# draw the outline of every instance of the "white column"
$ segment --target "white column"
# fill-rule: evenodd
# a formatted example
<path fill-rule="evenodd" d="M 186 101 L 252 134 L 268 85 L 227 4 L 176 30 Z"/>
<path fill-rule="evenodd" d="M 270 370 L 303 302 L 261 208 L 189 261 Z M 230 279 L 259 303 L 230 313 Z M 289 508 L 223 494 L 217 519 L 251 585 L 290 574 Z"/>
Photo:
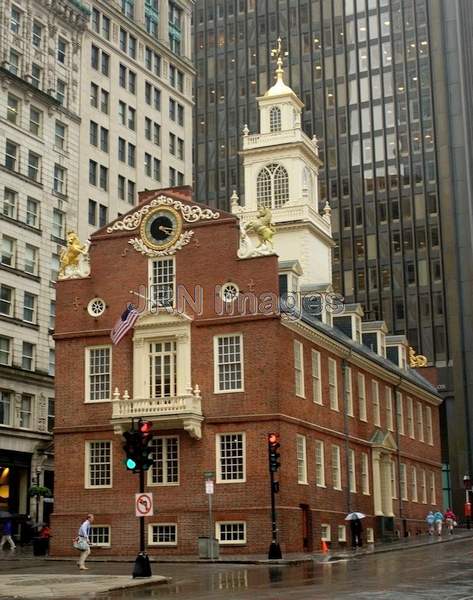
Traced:
<path fill-rule="evenodd" d="M 381 458 L 379 450 L 374 450 L 372 457 L 373 481 L 373 492 L 374 514 L 377 516 L 383 516 L 382 503 L 381 476 Z"/>
<path fill-rule="evenodd" d="M 382 487 L 382 507 L 384 516 L 393 516 L 392 486 L 391 483 L 391 462 L 389 454 L 383 454 L 381 458 Z"/>

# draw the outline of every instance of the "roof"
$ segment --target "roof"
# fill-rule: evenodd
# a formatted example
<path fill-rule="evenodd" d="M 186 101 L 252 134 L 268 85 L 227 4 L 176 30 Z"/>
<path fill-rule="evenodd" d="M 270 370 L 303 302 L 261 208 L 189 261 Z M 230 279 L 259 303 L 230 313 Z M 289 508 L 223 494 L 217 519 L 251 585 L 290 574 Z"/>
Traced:
<path fill-rule="evenodd" d="M 387 359 L 374 352 L 366 346 L 355 341 L 336 328 L 330 326 L 303 310 L 300 316 L 302 321 L 306 324 L 334 339 L 345 346 L 352 351 L 376 363 L 380 366 L 432 394 L 439 396 L 437 389 L 428 381 L 414 369 L 409 368 L 403 369 Z"/>

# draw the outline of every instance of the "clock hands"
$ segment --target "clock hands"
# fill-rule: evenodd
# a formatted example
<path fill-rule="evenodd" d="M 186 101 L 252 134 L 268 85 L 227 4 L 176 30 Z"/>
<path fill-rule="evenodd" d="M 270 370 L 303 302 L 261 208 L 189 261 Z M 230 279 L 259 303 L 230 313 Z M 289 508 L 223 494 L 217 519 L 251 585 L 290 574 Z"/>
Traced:
<path fill-rule="evenodd" d="M 173 229 L 169 227 L 166 227 L 162 225 L 161 224 L 158 228 L 159 230 L 165 232 L 163 233 L 171 234 L 173 231 Z"/>

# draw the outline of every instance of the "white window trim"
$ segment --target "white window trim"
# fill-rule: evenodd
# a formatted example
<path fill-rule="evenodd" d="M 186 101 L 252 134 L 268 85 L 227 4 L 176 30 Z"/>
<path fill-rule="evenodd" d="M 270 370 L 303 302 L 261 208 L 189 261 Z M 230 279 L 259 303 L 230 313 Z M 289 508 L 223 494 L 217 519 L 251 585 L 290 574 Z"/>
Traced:
<path fill-rule="evenodd" d="M 305 392 L 304 369 L 304 347 L 302 343 L 298 340 L 294 340 L 293 349 L 294 347 L 294 383 L 295 395 L 302 398 L 305 398 Z M 297 375 L 296 362 L 296 357 L 299 353 L 300 361 L 300 366 L 301 388 L 299 391 L 297 388 L 297 380 L 296 373 Z"/>
<path fill-rule="evenodd" d="M 176 279 L 176 261 L 174 256 L 162 256 L 164 257 L 153 258 L 148 261 L 148 298 L 153 301 L 152 285 L 153 287 L 153 267 L 154 263 L 158 262 L 162 262 L 172 260 L 173 266 L 173 301 L 171 306 L 165 307 L 159 307 L 161 308 L 167 308 L 170 310 L 176 308 L 176 298 L 177 294 Z M 150 303 L 154 306 L 153 302 Z"/>
<path fill-rule="evenodd" d="M 415 419 L 413 399 L 411 397 L 407 397 L 408 411 L 408 434 L 411 439 L 415 439 Z"/>
<path fill-rule="evenodd" d="M 416 403 L 415 415 L 416 417 L 415 419 L 417 424 L 418 434 L 418 438 L 420 442 L 425 442 L 424 427 L 424 421 L 423 406 L 422 402 L 418 401 Z"/>
<path fill-rule="evenodd" d="M 338 376 L 337 361 L 329 357 L 328 361 L 329 395 L 330 409 L 339 412 L 338 384 Z M 333 365 L 333 370 L 334 380 L 332 385 L 330 381 L 330 376 L 331 370 L 330 365 Z M 333 387 L 334 391 L 335 401 L 333 404 L 330 391 Z"/>
<path fill-rule="evenodd" d="M 338 533 L 338 541 L 341 542 L 346 542 L 347 540 L 346 526 L 344 525 L 338 525 L 338 529 L 337 527 Z"/>
<path fill-rule="evenodd" d="M 417 468 L 413 466 L 412 468 L 411 466 L 411 478 L 412 498 L 412 502 L 414 503 L 418 503 L 418 487 L 417 472 Z"/>
<path fill-rule="evenodd" d="M 436 505 L 436 479 L 435 472 L 431 472 L 430 475 L 430 501 L 432 505 Z"/>
<path fill-rule="evenodd" d="M 320 352 L 314 349 L 313 348 L 311 353 L 312 361 L 312 382 L 313 402 L 319 405 L 323 405 L 322 390 L 321 365 Z M 317 364 L 317 369 L 318 377 L 315 376 L 314 371 L 314 364 Z"/>
<path fill-rule="evenodd" d="M 371 495 L 370 492 L 370 480 L 369 475 L 370 471 L 369 466 L 369 455 L 365 452 L 361 452 L 361 490 L 362 494 L 367 496 Z M 366 481 L 366 488 L 364 487 L 363 482 Z M 366 472 L 366 478 L 362 477 Z"/>
<path fill-rule="evenodd" d="M 321 540 L 330 542 L 331 540 L 331 528 L 330 524 L 325 523 L 321 523 Z"/>
<path fill-rule="evenodd" d="M 214 394 L 225 394 L 240 393 L 245 391 L 244 382 L 244 355 L 243 334 L 240 332 L 228 332 L 230 333 L 215 335 L 213 339 L 214 354 L 213 358 L 214 372 Z M 240 351 L 241 373 L 241 378 L 242 386 L 239 388 L 224 390 L 219 390 L 218 349 L 218 339 L 224 337 L 233 337 L 240 336 Z"/>
<path fill-rule="evenodd" d="M 400 463 L 400 484 L 401 496 L 401 500 L 405 501 L 409 501 L 409 496 L 407 472 L 407 467 L 405 463 Z"/>
<path fill-rule="evenodd" d="M 247 525 L 246 521 L 216 521 L 215 526 L 215 536 L 218 541 L 219 545 L 227 546 L 228 545 L 236 546 L 237 545 L 247 545 Z M 244 540 L 234 540 L 236 541 L 229 540 L 221 541 L 220 537 L 221 531 L 221 525 L 231 525 L 233 524 L 243 524 L 244 528 Z"/>
<path fill-rule="evenodd" d="M 348 477 L 349 489 L 350 493 L 357 493 L 356 474 L 356 457 L 355 450 L 350 447 L 348 457 Z"/>
<path fill-rule="evenodd" d="M 242 431 L 234 431 L 230 432 L 223 432 L 217 433 L 215 437 L 216 451 L 216 484 L 232 484 L 245 483 L 246 481 L 247 468 L 246 461 L 246 432 Z M 221 480 L 220 471 L 220 437 L 228 435 L 242 435 L 243 459 L 243 471 L 244 475 L 242 479 Z"/>
<path fill-rule="evenodd" d="M 371 383 L 372 411 L 373 409 L 373 423 L 375 427 L 381 427 L 381 416 L 379 390 L 379 384 L 376 380 L 372 380 Z"/>
<path fill-rule="evenodd" d="M 98 489 L 108 489 L 113 487 L 113 441 L 109 440 L 101 439 L 92 439 L 90 440 L 85 440 L 85 467 L 84 471 L 85 477 L 84 488 L 93 490 Z M 106 442 L 110 444 L 110 484 L 106 485 L 90 485 L 90 447 L 91 443 L 98 443 L 100 442 Z"/>
<path fill-rule="evenodd" d="M 317 471 L 315 476 L 316 482 L 316 487 L 326 488 L 325 464 L 325 443 L 321 440 L 315 440 L 315 464 L 317 468 L 317 447 L 321 447 L 321 477 L 322 483 L 317 483 Z"/>
<path fill-rule="evenodd" d="M 397 428 L 400 435 L 405 435 L 404 412 L 404 401 L 403 396 L 401 392 L 396 392 L 396 408 Z"/>
<path fill-rule="evenodd" d="M 331 444 L 331 459 L 332 481 L 332 488 L 338 491 L 342 490 L 342 478 L 341 467 L 342 469 L 341 462 L 341 451 L 340 446 L 335 444 Z M 333 468 L 334 462 L 333 458 L 334 456 L 333 452 L 335 448 L 337 451 L 338 475 L 336 486 L 334 483 Z"/>
<path fill-rule="evenodd" d="M 359 419 L 364 422 L 368 422 L 367 415 L 366 391 L 366 384 L 365 375 L 361 373 L 358 373 L 358 389 Z M 360 381 L 364 382 L 361 387 Z M 362 394 L 360 393 L 361 389 L 363 392 Z M 364 407 L 362 412 L 361 407 Z"/>
<path fill-rule="evenodd" d="M 346 414 L 350 417 L 354 417 L 353 393 L 352 376 L 352 372 L 350 367 L 346 367 L 344 372 L 345 380 L 344 382 L 345 386 L 346 408 Z"/>
<path fill-rule="evenodd" d="M 95 524 L 95 523 L 92 525 L 92 529 L 97 528 L 103 528 L 108 529 L 109 533 L 108 535 L 109 541 L 108 543 L 94 543 L 93 546 L 96 547 L 106 548 L 110 548 L 112 544 L 111 542 L 112 538 L 111 531 L 111 526 L 108 524 L 99 524 L 101 523 Z"/>
<path fill-rule="evenodd" d="M 389 431 L 394 432 L 394 420 L 393 403 L 392 390 L 389 386 L 385 386 L 385 398 L 386 404 L 385 408 L 386 412 L 386 427 Z"/>
<path fill-rule="evenodd" d="M 301 434 L 296 434 L 296 450 L 297 472 L 297 483 L 303 485 L 308 485 L 307 470 L 307 441 L 306 436 Z M 299 460 L 298 453 L 299 447 L 298 443 L 299 439 L 303 441 L 302 448 L 303 479 L 299 479 Z"/>
<path fill-rule="evenodd" d="M 152 481 L 152 466 L 147 472 L 147 486 L 152 487 L 175 487 L 180 485 L 180 469 L 181 465 L 180 446 L 180 439 L 178 435 L 170 435 L 166 436 L 158 435 L 154 438 L 160 438 L 164 440 L 173 439 L 177 439 L 177 452 L 178 474 L 178 478 L 177 482 L 163 482 L 161 483 Z M 167 464 L 167 457 L 166 462 Z"/>
<path fill-rule="evenodd" d="M 155 522 L 148 524 L 148 531 L 147 546 L 154 547 L 176 547 L 178 544 L 178 528 L 177 523 L 173 522 Z M 175 542 L 153 542 L 153 527 L 159 527 L 162 526 L 175 526 Z"/>
<path fill-rule="evenodd" d="M 367 543 L 371 544 L 374 543 L 374 529 L 372 528 L 367 528 L 366 531 L 366 539 Z"/>
<path fill-rule="evenodd" d="M 433 446 L 434 442 L 433 441 L 433 427 L 432 414 L 432 410 L 431 406 L 426 405 L 425 407 L 426 413 L 426 417 L 425 422 L 426 420 L 427 439 L 427 443 L 432 446 Z"/>
<path fill-rule="evenodd" d="M 84 403 L 97 404 L 111 402 L 112 398 L 112 391 L 113 387 L 112 385 L 113 353 L 113 349 L 111 343 L 110 345 L 106 344 L 107 345 L 87 346 L 85 349 L 85 378 L 84 399 Z M 107 347 L 110 351 L 110 379 L 109 398 L 105 399 L 97 400 L 91 400 L 90 397 L 89 374 L 90 368 L 90 351 L 92 350 L 103 349 Z"/>

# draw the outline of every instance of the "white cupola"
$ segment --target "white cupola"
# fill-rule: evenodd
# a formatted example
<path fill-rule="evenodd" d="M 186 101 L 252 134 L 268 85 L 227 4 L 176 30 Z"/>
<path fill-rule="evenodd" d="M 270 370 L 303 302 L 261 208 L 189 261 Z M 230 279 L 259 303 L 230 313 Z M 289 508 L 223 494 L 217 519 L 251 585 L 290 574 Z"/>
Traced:
<path fill-rule="evenodd" d="M 242 151 L 245 187 L 244 192 L 244 206 L 233 204 L 232 209 L 244 223 L 254 220 L 260 208 L 270 208 L 272 212 L 272 221 L 276 227 L 274 239 L 274 248 L 281 262 L 298 261 L 302 270 L 299 283 L 306 285 L 330 284 L 332 280 L 331 261 L 331 250 L 334 244 L 331 233 L 330 208 L 319 206 L 318 189 L 318 174 L 321 163 L 318 154 L 317 140 L 315 136 L 311 139 L 302 131 L 301 119 L 303 104 L 291 88 L 284 83 L 283 57 L 280 38 L 276 49 L 271 52 L 277 57 L 276 82 L 264 95 L 257 98 L 260 120 L 260 133 L 250 133 L 246 124 L 243 130 Z"/>

